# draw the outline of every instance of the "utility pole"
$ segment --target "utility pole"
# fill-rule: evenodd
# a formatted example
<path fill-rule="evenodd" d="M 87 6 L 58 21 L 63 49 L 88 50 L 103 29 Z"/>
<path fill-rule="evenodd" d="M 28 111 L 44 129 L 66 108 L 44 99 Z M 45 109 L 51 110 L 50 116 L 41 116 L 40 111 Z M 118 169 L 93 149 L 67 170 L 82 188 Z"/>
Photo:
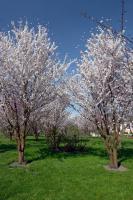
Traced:
<path fill-rule="evenodd" d="M 120 24 L 121 27 L 120 29 L 121 31 L 122 34 L 125 27 L 125 12 L 126 14 L 125 7 L 125 0 L 121 0 L 121 26 Z"/>

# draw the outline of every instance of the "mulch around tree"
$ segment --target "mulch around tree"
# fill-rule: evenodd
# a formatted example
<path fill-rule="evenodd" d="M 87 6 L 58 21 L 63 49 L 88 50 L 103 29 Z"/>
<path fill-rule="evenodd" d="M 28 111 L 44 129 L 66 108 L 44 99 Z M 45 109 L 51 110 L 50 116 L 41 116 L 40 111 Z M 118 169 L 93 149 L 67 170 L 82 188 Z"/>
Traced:
<path fill-rule="evenodd" d="M 12 168 L 21 168 L 26 167 L 27 163 L 28 162 L 24 162 L 21 164 L 17 162 L 13 162 L 9 164 L 9 167 Z"/>
<path fill-rule="evenodd" d="M 121 165 L 117 168 L 111 168 L 109 165 L 105 165 L 104 168 L 109 171 L 123 172 L 127 171 L 128 169 L 125 167 Z"/>

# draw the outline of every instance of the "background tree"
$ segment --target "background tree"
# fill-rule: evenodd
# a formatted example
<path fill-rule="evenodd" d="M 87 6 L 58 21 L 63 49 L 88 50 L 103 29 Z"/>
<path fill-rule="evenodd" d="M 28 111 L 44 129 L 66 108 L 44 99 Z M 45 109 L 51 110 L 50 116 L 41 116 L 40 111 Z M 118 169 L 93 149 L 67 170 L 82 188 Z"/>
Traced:
<path fill-rule="evenodd" d="M 50 111 L 49 111 L 47 116 L 42 119 L 43 121 L 44 129 L 46 140 L 50 149 L 51 149 L 54 151 L 55 151 L 59 150 L 59 146 L 62 139 L 62 137 L 64 134 L 64 128 L 68 120 L 69 114 L 69 113 L 67 110 L 67 109 L 69 105 L 69 99 L 68 95 L 64 94 L 63 94 L 57 98 L 56 99 L 50 106 Z"/>

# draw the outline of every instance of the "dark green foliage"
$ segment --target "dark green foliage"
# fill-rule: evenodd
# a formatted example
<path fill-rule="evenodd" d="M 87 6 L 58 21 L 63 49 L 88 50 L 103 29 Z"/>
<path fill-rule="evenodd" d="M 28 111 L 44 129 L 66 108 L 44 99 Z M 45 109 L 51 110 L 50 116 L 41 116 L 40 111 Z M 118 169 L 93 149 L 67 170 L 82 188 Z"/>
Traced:
<path fill-rule="evenodd" d="M 68 136 L 64 138 L 64 143 L 63 147 L 64 151 L 69 152 L 74 152 L 81 151 L 79 152 L 85 151 L 86 144 L 84 140 L 83 142 L 78 135 L 71 135 L 73 136 Z"/>

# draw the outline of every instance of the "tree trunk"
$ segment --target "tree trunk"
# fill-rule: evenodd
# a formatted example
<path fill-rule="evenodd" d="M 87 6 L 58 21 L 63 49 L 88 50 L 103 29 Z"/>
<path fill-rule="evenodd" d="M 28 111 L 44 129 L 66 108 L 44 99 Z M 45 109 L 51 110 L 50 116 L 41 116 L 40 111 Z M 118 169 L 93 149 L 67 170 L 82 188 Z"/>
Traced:
<path fill-rule="evenodd" d="M 37 140 L 38 142 L 39 137 L 39 133 L 35 128 L 34 133 L 36 142 Z"/>
<path fill-rule="evenodd" d="M 35 135 L 35 137 L 36 143 L 38 141 L 39 137 L 36 133 Z"/>
<path fill-rule="evenodd" d="M 20 150 L 19 149 L 18 156 L 18 162 L 19 164 L 23 164 L 24 162 L 24 151 Z"/>
<path fill-rule="evenodd" d="M 111 169 L 112 168 L 117 169 L 119 167 L 118 162 L 118 148 L 117 150 L 118 144 L 117 147 L 112 144 L 112 141 L 105 139 L 107 140 L 104 140 L 107 152 L 108 152 L 110 163 L 109 165 Z"/>
<path fill-rule="evenodd" d="M 9 133 L 10 141 L 14 140 L 13 139 L 13 136 L 12 132 Z"/>
<path fill-rule="evenodd" d="M 24 157 L 25 143 L 24 137 L 23 139 L 21 139 L 19 137 L 18 143 L 17 141 L 18 147 L 18 162 L 19 164 L 23 164 L 25 162 Z"/>
<path fill-rule="evenodd" d="M 54 151 L 58 151 L 59 149 L 59 148 L 58 141 L 59 143 L 58 138 L 59 140 L 57 133 L 57 128 L 55 126 L 52 131 L 53 136 L 53 140 L 52 149 Z"/>
<path fill-rule="evenodd" d="M 120 166 L 118 166 L 118 161 L 117 150 L 118 149 L 114 148 L 110 150 L 109 159 L 110 157 L 110 167 L 116 169 Z"/>

